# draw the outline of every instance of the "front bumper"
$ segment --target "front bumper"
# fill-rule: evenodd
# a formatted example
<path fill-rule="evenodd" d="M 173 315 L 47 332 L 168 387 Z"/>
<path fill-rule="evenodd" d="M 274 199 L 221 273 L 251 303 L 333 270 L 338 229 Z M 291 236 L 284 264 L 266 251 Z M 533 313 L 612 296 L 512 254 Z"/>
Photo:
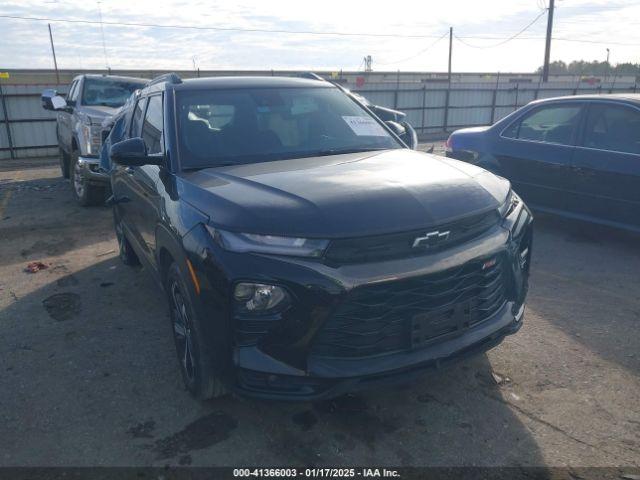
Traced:
<path fill-rule="evenodd" d="M 205 328 L 213 349 L 228 359 L 220 374 L 232 388 L 241 393 L 257 397 L 290 400 L 310 400 L 331 397 L 342 393 L 388 383 L 407 381 L 427 370 L 440 367 L 457 359 L 492 348 L 521 327 L 527 286 L 531 249 L 531 219 L 528 210 L 522 207 L 522 213 L 508 227 L 497 225 L 479 237 L 453 248 L 423 256 L 371 263 L 331 266 L 318 261 L 269 255 L 235 253 L 223 250 L 214 243 L 204 228 L 193 230 L 184 238 L 190 260 L 196 265 L 202 288 L 202 317 L 210 319 Z M 373 286 L 428 277 L 498 257 L 504 259 L 505 279 L 504 302 L 487 317 L 456 332 L 438 337 L 418 347 L 358 356 L 333 355 L 317 348 L 324 327 L 355 290 Z M 245 331 L 257 325 L 238 316 L 231 301 L 233 288 L 239 281 L 255 281 L 279 285 L 291 293 L 292 305 L 284 312 L 261 319 L 273 325 L 248 341 Z M 523 260 L 521 254 L 526 248 L 527 258 Z"/>
<path fill-rule="evenodd" d="M 309 376 L 304 377 L 279 375 L 242 369 L 238 369 L 238 382 L 234 389 L 238 393 L 269 400 L 310 401 L 322 400 L 357 391 L 407 384 L 417 380 L 430 372 L 444 369 L 458 362 L 487 351 L 499 345 L 506 336 L 514 334 L 522 327 L 523 321 L 524 305 L 516 315 L 506 311 L 481 328 L 457 339 L 421 351 L 408 362 L 390 358 L 388 363 L 396 368 L 358 376 L 329 378 Z M 397 360 L 399 365 L 394 365 Z"/>
<path fill-rule="evenodd" d="M 83 177 L 88 183 L 102 185 L 109 184 L 110 180 L 109 175 L 99 170 L 100 162 L 99 158 L 79 156 L 78 160 L 78 164 L 82 170 Z"/>

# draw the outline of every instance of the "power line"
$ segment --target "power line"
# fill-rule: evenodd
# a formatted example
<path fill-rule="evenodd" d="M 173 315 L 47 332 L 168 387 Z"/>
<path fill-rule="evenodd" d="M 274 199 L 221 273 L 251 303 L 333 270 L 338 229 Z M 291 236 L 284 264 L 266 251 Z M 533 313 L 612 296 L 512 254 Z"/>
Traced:
<path fill-rule="evenodd" d="M 438 38 L 437 35 L 392 34 L 376 33 L 340 32 L 325 32 L 298 30 L 268 29 L 254 28 L 219 27 L 205 26 L 143 23 L 126 22 L 104 21 L 102 24 L 116 26 L 139 27 L 164 28 L 171 29 L 189 29 L 202 30 L 225 31 L 252 33 L 304 34 L 309 35 L 334 36 L 371 37 L 404 38 Z M 98 21 L 69 19 L 52 18 L 42 17 L 29 17 L 14 15 L 0 15 L 0 18 L 24 20 L 82 24 L 100 24 Z"/>
<path fill-rule="evenodd" d="M 610 41 L 589 40 L 583 39 L 579 39 L 564 37 L 553 37 L 552 39 L 556 41 L 561 41 L 572 42 L 593 44 L 610 45 L 629 46 L 636 47 L 640 46 L 640 43 L 630 43 Z"/>
<path fill-rule="evenodd" d="M 439 39 L 439 35 L 386 34 L 376 33 L 334 32 L 326 32 L 294 30 L 266 29 L 258 29 L 202 26 L 141 23 L 102 21 L 104 25 L 132 27 L 162 28 L 173 29 L 186 29 L 259 33 L 294 34 L 303 34 L 323 36 L 377 37 L 396 38 Z M 480 46 L 469 44 L 463 41 L 468 39 L 481 40 L 502 40 L 501 44 L 513 40 L 538 40 L 546 38 L 538 36 L 519 37 L 522 31 L 509 37 L 475 35 L 466 35 L 454 36 L 462 43 L 473 48 L 490 48 L 494 46 Z M 0 18 L 21 20 L 81 24 L 100 25 L 99 21 L 52 18 L 40 17 L 29 17 L 14 15 L 0 15 Z M 605 44 L 625 46 L 640 46 L 640 43 L 631 43 L 591 40 L 563 37 L 553 37 L 553 40 L 572 42 L 598 44 Z"/>
<path fill-rule="evenodd" d="M 377 64 L 382 65 L 390 65 L 394 64 L 401 63 L 414 59 L 423 54 L 432 48 L 446 36 L 447 36 L 449 32 L 445 32 L 444 34 L 432 43 L 427 47 L 414 55 L 400 60 L 389 62 L 376 62 Z"/>
<path fill-rule="evenodd" d="M 500 46 L 509 42 L 515 39 L 527 30 L 537 22 L 547 11 L 541 11 L 532 21 L 519 31 L 513 35 L 502 41 L 492 45 L 485 46 L 473 45 L 461 39 L 464 37 L 459 37 L 456 35 L 453 36 L 462 43 L 467 46 L 473 48 L 485 49 L 486 48 L 494 48 Z"/>

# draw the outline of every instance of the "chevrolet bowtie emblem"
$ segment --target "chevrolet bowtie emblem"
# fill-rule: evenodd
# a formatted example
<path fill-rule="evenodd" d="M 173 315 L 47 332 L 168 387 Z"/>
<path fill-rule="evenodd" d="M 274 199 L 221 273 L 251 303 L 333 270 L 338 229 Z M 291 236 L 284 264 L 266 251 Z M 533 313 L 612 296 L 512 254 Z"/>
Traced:
<path fill-rule="evenodd" d="M 434 231 L 432 232 L 428 232 L 425 236 L 416 238 L 413 243 L 413 248 L 420 247 L 420 246 L 427 247 L 431 247 L 439 244 L 445 241 L 449 238 L 450 231 L 446 231 L 442 232 L 438 231 Z"/>

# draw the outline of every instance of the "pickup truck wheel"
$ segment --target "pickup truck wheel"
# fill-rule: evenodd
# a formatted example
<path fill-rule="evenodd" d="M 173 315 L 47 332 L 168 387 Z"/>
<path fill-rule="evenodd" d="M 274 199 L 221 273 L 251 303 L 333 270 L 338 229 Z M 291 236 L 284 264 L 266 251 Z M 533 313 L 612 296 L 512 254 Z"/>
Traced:
<path fill-rule="evenodd" d="M 114 223 L 116 235 L 119 247 L 119 257 L 124 264 L 130 266 L 135 266 L 141 264 L 138 257 L 130 243 L 126 237 L 123 227 L 114 208 Z"/>
<path fill-rule="evenodd" d="M 65 153 L 63 149 L 59 147 L 59 159 L 61 171 L 63 178 L 69 179 L 70 175 L 70 159 L 69 155 Z"/>
<path fill-rule="evenodd" d="M 176 263 L 172 263 L 169 268 L 166 280 L 166 287 L 170 308 L 170 314 L 176 351 L 185 387 L 196 398 L 204 400 L 224 395 L 226 391 L 221 381 L 215 377 L 212 362 L 208 353 L 201 326 L 191 302 L 185 282 Z"/>
<path fill-rule="evenodd" d="M 103 187 L 90 184 L 84 177 L 82 169 L 78 162 L 78 155 L 77 151 L 73 151 L 71 154 L 70 162 L 72 170 L 71 169 L 72 192 L 74 197 L 81 206 L 85 206 L 100 205 L 104 203 L 105 197 L 105 192 Z"/>

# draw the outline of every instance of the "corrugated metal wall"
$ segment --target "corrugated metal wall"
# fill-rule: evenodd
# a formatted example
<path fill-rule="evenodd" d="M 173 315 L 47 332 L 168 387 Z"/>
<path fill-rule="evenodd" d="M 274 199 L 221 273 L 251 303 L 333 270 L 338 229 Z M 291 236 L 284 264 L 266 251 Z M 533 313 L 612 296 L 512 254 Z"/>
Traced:
<path fill-rule="evenodd" d="M 635 92 L 637 85 L 629 81 L 614 81 L 593 86 L 575 81 L 552 82 L 541 84 L 533 82 L 517 83 L 463 82 L 459 83 L 435 82 L 400 81 L 399 76 L 397 81 L 369 82 L 352 90 L 366 96 L 372 103 L 405 111 L 409 121 L 421 135 L 441 133 L 468 126 L 491 124 L 534 99 L 588 93 Z M 1 83 L 0 108 L 0 159 L 57 155 L 55 113 L 41 109 L 40 92 L 46 88 L 54 88 L 65 94 L 69 85 L 16 85 Z M 5 118 L 5 109 L 9 122 Z"/>
<path fill-rule="evenodd" d="M 40 94 L 45 88 L 56 88 L 62 94 L 66 94 L 68 86 L 44 85 L 0 85 L 1 90 L 0 99 L 0 159 L 15 158 L 24 158 L 57 155 L 56 116 L 54 112 L 45 110 L 41 107 Z M 5 110 L 9 122 L 5 121 Z"/>

